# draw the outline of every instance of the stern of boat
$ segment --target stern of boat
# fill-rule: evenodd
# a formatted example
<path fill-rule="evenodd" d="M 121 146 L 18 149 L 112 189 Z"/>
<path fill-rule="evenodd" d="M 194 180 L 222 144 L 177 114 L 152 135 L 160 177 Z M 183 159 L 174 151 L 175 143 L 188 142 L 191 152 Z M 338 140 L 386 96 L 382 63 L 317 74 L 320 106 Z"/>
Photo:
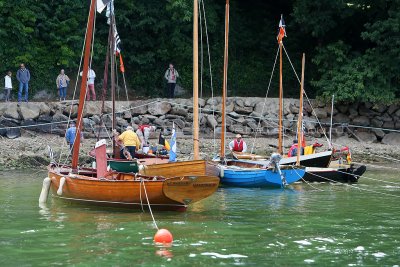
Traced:
<path fill-rule="evenodd" d="M 214 176 L 184 176 L 182 177 L 176 177 L 170 178 L 165 180 L 163 184 L 163 192 L 165 196 L 177 202 L 187 205 L 197 202 L 212 195 L 217 189 L 219 185 L 219 178 Z"/>

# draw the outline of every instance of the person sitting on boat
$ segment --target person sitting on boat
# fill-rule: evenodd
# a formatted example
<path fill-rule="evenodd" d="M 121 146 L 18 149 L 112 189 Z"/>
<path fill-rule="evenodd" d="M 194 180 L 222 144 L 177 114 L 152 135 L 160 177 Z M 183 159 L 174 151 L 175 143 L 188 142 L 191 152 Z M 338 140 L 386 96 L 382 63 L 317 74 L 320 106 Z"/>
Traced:
<path fill-rule="evenodd" d="M 122 141 L 125 147 L 129 152 L 131 156 L 131 158 L 134 158 L 135 156 L 135 152 L 137 147 L 140 147 L 140 141 L 136 133 L 134 132 L 132 127 L 131 126 L 127 126 L 126 131 L 125 131 L 120 135 L 119 135 L 118 139 Z M 123 152 L 123 150 L 121 150 L 120 154 L 121 158 L 126 158 Z"/>
<path fill-rule="evenodd" d="M 142 125 L 140 125 L 136 132 L 136 133 L 140 140 L 141 144 L 141 148 L 142 150 L 144 145 L 145 146 L 149 144 L 148 140 L 151 132 L 155 132 L 156 128 L 156 126 L 152 126 L 144 124 Z"/>
<path fill-rule="evenodd" d="M 69 127 L 66 132 L 66 133 L 65 137 L 68 144 L 69 144 L 70 150 L 72 150 L 75 139 L 76 133 L 76 125 L 74 121 L 70 122 Z M 82 131 L 81 133 L 81 139 L 83 138 Z"/>
<path fill-rule="evenodd" d="M 298 146 L 298 141 L 299 140 L 295 139 L 294 138 L 292 146 L 290 148 L 288 153 L 288 157 L 292 157 L 297 156 Z M 305 148 L 301 147 L 301 151 L 300 154 L 303 155 L 304 155 L 304 149 Z"/>
<path fill-rule="evenodd" d="M 245 141 L 243 140 L 241 135 L 239 134 L 237 134 L 236 137 L 236 139 L 232 140 L 229 144 L 229 149 L 233 152 L 246 152 L 247 150 L 247 145 Z"/>

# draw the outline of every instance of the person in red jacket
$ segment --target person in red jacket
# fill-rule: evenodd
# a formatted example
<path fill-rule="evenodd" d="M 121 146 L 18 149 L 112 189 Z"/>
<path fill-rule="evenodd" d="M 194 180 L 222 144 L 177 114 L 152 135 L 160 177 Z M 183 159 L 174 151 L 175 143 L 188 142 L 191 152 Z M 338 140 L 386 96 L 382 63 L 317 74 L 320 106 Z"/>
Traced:
<path fill-rule="evenodd" d="M 288 153 L 288 157 L 292 157 L 297 156 L 298 146 L 298 141 L 299 140 L 295 139 L 294 138 L 292 146 L 290 148 Z M 301 149 L 300 155 L 304 155 L 304 149 L 302 146 Z"/>
<path fill-rule="evenodd" d="M 247 145 L 245 141 L 243 140 L 241 135 L 239 134 L 237 134 L 235 139 L 229 143 L 229 149 L 234 152 L 246 152 L 247 150 Z"/>

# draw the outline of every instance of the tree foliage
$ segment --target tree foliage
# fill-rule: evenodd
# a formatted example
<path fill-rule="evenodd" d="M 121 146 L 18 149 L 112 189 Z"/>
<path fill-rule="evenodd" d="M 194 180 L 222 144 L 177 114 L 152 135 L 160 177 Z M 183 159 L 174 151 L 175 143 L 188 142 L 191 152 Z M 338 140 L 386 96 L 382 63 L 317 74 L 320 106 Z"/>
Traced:
<path fill-rule="evenodd" d="M 300 72 L 301 53 L 306 52 L 306 88 L 308 95 L 327 98 L 334 94 L 338 100 L 346 101 L 393 102 L 399 97 L 400 48 L 400 5 L 398 0 L 311 1 L 307 0 L 287 0 L 275 2 L 256 0 L 241 1 L 231 0 L 230 17 L 229 66 L 228 79 L 230 96 L 265 96 L 277 50 L 276 36 L 280 14 L 284 15 L 287 27 L 287 36 L 284 40 L 285 48 L 289 55 L 296 71 Z M 73 78 L 77 74 L 81 55 L 90 1 L 67 0 L 63 1 L 44 1 L 26 0 L 12 1 L 0 0 L 0 39 L 0 53 L 1 71 L 11 70 L 15 72 L 21 62 L 25 62 L 32 74 L 31 89 L 36 90 L 40 89 L 55 90 L 53 81 L 62 67 Z M 169 62 L 174 63 L 181 76 L 180 85 L 186 89 L 189 96 L 192 85 L 192 34 L 193 0 L 146 1 L 116 0 L 116 22 L 121 39 L 128 86 L 133 96 L 159 96 L 163 94 L 165 83 L 163 76 Z M 206 18 L 209 41 L 215 94 L 220 94 L 222 81 L 225 1 L 204 0 L 206 15 L 201 17 L 203 23 Z M 93 67 L 98 77 L 97 82 L 100 87 L 104 66 L 108 29 L 104 13 L 96 16 L 95 44 L 93 48 Z M 298 97 L 299 83 L 288 60 L 284 59 L 283 71 L 285 96 Z M 211 91 L 205 28 L 202 23 L 203 43 L 202 58 L 203 95 L 209 95 Z M 276 96 L 278 91 L 278 73 L 276 68 L 268 96 Z"/>

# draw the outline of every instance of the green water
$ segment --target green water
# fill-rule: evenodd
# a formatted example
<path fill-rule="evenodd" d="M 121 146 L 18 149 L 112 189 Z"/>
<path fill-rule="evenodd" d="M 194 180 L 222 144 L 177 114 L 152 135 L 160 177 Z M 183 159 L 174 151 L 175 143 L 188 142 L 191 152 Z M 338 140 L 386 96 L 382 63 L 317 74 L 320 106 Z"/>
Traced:
<path fill-rule="evenodd" d="M 47 209 L 38 208 L 38 198 L 45 172 L 13 171 L 0 173 L 0 266 L 200 266 L 230 266 L 234 265 L 259 266 L 400 266 L 400 175 L 395 171 L 367 171 L 366 177 L 386 181 L 382 182 L 364 178 L 357 185 L 361 190 L 343 185 L 319 184 L 300 184 L 285 190 L 222 188 L 213 196 L 191 207 L 185 213 L 169 212 L 154 212 L 158 227 L 171 230 L 175 240 L 171 248 L 157 248 L 152 241 L 155 231 L 150 214 L 137 211 L 107 209 L 69 204 L 49 198 Z"/>

